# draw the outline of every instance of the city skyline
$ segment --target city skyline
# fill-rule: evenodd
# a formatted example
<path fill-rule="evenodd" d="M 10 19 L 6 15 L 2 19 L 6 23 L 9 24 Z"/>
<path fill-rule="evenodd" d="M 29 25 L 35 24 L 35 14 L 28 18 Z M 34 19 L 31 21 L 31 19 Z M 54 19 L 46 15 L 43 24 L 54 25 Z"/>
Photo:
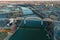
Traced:
<path fill-rule="evenodd" d="M 0 0 L 1 1 L 60 1 L 60 0 Z"/>

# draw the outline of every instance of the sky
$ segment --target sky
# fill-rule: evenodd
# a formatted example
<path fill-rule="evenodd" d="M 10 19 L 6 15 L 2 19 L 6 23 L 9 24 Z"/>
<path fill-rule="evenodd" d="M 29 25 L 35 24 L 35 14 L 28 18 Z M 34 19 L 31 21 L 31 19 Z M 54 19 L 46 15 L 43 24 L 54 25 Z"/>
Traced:
<path fill-rule="evenodd" d="M 60 0 L 0 0 L 1 1 L 60 1 Z"/>

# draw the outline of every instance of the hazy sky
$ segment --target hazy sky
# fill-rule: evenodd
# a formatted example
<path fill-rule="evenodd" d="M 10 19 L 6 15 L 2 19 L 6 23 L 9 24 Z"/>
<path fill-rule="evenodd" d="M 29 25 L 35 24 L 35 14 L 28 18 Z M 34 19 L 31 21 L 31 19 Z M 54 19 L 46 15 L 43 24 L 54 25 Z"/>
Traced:
<path fill-rule="evenodd" d="M 1 1 L 60 1 L 60 0 L 0 0 Z"/>

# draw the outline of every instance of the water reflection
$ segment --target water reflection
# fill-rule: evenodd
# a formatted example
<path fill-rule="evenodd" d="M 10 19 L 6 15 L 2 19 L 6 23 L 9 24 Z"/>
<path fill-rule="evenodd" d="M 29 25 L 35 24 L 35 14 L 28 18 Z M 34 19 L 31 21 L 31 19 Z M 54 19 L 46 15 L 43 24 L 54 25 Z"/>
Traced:
<path fill-rule="evenodd" d="M 54 40 L 60 40 L 60 22 L 54 22 Z"/>

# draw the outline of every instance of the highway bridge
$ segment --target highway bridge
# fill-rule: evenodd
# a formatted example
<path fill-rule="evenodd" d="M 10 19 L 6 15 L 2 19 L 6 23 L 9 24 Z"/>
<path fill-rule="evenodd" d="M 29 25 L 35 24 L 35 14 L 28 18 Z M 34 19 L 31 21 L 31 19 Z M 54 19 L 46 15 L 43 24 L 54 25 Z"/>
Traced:
<path fill-rule="evenodd" d="M 24 31 L 22 33 L 26 32 L 26 34 L 28 34 L 29 35 L 29 37 L 23 34 L 20 35 L 24 36 L 24 39 L 23 38 L 19 38 L 23 40 L 25 39 L 25 40 L 37 40 L 37 39 L 35 39 L 35 37 L 37 38 L 36 36 L 38 36 L 36 34 L 33 34 L 36 35 L 35 37 L 31 38 L 32 32 L 34 32 L 35 33 L 36 31 L 35 28 L 37 28 L 38 31 L 38 28 L 41 28 L 42 30 L 46 31 L 46 34 L 45 35 L 46 37 L 49 37 L 46 39 L 45 40 L 53 40 L 54 38 L 53 38 L 53 32 L 54 30 L 53 29 L 54 27 L 53 26 L 56 22 L 58 23 L 59 21 L 55 21 L 52 23 L 52 21 L 43 21 L 41 19 L 43 19 L 44 18 L 43 15 L 42 15 L 37 11 L 34 8 L 26 8 L 26 7 L 24 7 L 25 8 L 23 12 L 23 14 L 28 13 L 29 15 L 24 15 L 23 17 L 24 17 L 24 20 L 25 18 L 28 19 L 24 21 L 22 25 L 20 25 L 21 27 L 20 28 L 22 28 L 22 29 L 19 29 L 20 31 L 17 31 L 15 35 L 13 35 L 13 37 L 10 38 L 10 40 L 14 40 L 14 38 L 16 38 L 16 40 L 17 40 L 17 37 L 16 36 L 22 37 L 16 34 L 20 34 L 17 32 Z M 43 33 L 38 37 L 38 40 L 44 40 L 44 39 L 41 39 L 41 38 L 39 39 L 39 37 L 44 36 L 42 35 Z M 32 17 L 32 19 L 31 18 L 28 18 L 28 17 L 31 17 L 31 15 L 36 15 Z M 40 19 L 37 18 L 37 19 L 35 19 L 33 17 L 39 17 Z M 30 12 L 28 10 L 26 11 L 26 9 L 29 9 L 30 10 Z M 49 34 L 48 36 L 46 36 L 46 34 Z M 41 21 L 37 21 L 37 19 Z M 38 25 L 38 27 L 36 25 Z M 48 29 L 49 31 L 47 31 Z M 36 20 L 36 21 L 33 21 Z M 43 30 L 42 27 L 43 27 Z M 44 37 L 41 37 L 44 38 Z M 30 38 L 30 39 L 27 38 Z M 28 20 L 30 20 L 28 21 Z M 32 23 L 34 23 L 32 24 Z M 38 23 L 36 24 L 36 23 Z M 46 24 L 46 23 L 48 23 Z M 31 25 L 29 26 L 29 25 Z M 29 30 L 29 29 L 31 29 Z M 28 31 L 30 31 L 28 32 Z M 37 33 L 39 33 L 37 32 Z M 31 35 L 30 34 L 31 33 Z M 50 33 L 52 33 L 50 34 Z M 49 36 L 49 35 L 51 35 Z M 11 39 L 11 38 L 13 38 Z M 24 11 L 25 11 L 25 12 Z M 32 12 L 31 11 L 32 11 Z M 29 13 L 28 12 L 29 12 Z M 30 12 L 31 12 L 31 13 Z M 30 13 L 30 14 L 29 14 Z M 32 14 L 31 13 L 32 13 Z M 31 14 L 31 15 L 30 15 Z M 26 18 L 27 17 L 27 18 Z M 33 19 L 33 20 L 32 20 Z M 35 23 L 36 22 L 36 23 Z M 58 26 L 59 27 L 59 26 Z M 26 28 L 26 29 L 25 28 Z M 47 28 L 47 29 L 46 28 Z M 34 30 L 33 29 L 34 29 Z M 46 29 L 46 30 L 45 29 Z M 50 30 L 49 30 L 50 29 Z M 33 30 L 33 31 L 32 31 Z M 41 32 L 40 32 L 41 33 Z M 50 33 L 49 33 L 50 32 Z"/>
<path fill-rule="evenodd" d="M 43 19 L 44 19 L 44 15 L 41 15 L 42 13 L 40 10 L 38 11 L 38 10 L 36 10 L 36 8 L 34 8 L 33 6 L 27 7 L 25 6 L 25 7 L 24 6 L 20 6 L 21 9 L 22 16 L 20 16 L 15 18 L 11 18 L 15 20 L 18 21 L 18 26 L 19 27 L 17 31 L 10 38 L 6 38 L 10 40 L 17 40 L 18 39 L 18 40 L 53 40 L 53 35 L 52 34 L 53 34 L 53 27 L 54 27 L 54 23 L 59 22 L 59 21 L 54 21 L 53 19 L 52 21 L 44 21 Z M 7 18 L 8 20 L 9 18 Z M 47 31 L 47 30 L 49 30 Z M 39 11 L 40 11 L 40 12 Z M 13 22 L 12 22 L 13 23 Z M 53 22 L 53 23 L 52 23 Z M 4 25 L 3 25 L 4 26 Z M 7 26 L 7 25 L 6 25 Z"/>
<path fill-rule="evenodd" d="M 50 40 L 49 37 L 47 36 L 47 33 L 45 29 L 47 25 L 46 25 L 46 22 L 45 21 L 41 21 L 41 19 L 40 18 L 39 15 L 36 15 L 37 13 L 36 14 L 32 11 L 33 10 L 26 7 L 21 7 L 22 9 L 24 20 L 22 20 L 22 22 L 20 22 L 20 24 L 19 24 L 19 28 L 14 35 L 11 36 L 11 38 L 9 40 L 17 40 L 18 39 L 18 40 Z M 35 17 L 35 20 L 34 17 Z M 42 34 L 44 34 L 42 35 Z M 33 35 L 35 35 L 33 36 Z M 31 15 L 30 15 L 31 14 Z M 23 32 L 22 32 L 23 31 Z M 35 36 L 35 37 L 34 37 Z"/>

